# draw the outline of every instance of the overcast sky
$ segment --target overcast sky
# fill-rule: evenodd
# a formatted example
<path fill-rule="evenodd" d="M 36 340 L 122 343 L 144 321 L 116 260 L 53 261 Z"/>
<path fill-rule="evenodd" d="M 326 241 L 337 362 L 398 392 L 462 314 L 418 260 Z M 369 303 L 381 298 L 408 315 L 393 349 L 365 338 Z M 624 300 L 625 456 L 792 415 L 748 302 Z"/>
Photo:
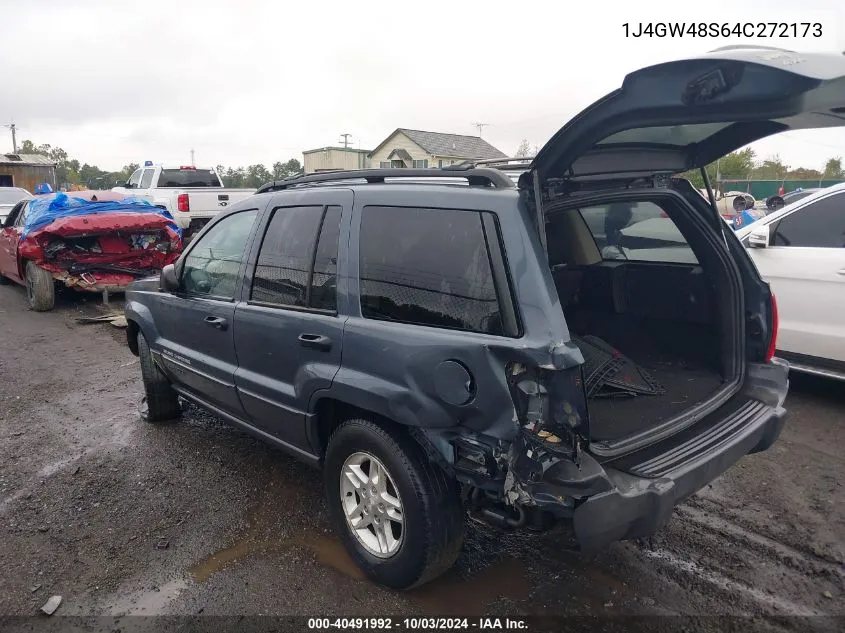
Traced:
<path fill-rule="evenodd" d="M 620 84 L 626 73 L 646 65 L 704 52 L 729 43 L 773 45 L 800 51 L 845 51 L 845 14 L 839 0 L 710 0 L 698 3 L 616 1 L 585 2 L 489 1 L 363 2 L 326 0 L 298 2 L 155 0 L 0 0 L 0 123 L 17 122 L 20 139 L 62 146 L 74 157 L 109 170 L 144 160 L 187 163 L 194 147 L 197 164 L 235 166 L 298 158 L 305 149 L 338 144 L 341 133 L 351 133 L 353 146 L 372 149 L 397 127 L 476 135 L 473 122 L 488 123 L 481 135 L 507 154 L 513 153 L 523 137 L 540 146 L 570 117 Z M 625 39 L 622 25 L 663 21 L 735 21 L 821 22 L 823 37 L 780 40 L 727 40 L 707 38 Z M 753 145 L 761 158 L 778 153 L 788 165 L 820 168 L 830 156 L 845 156 L 845 130 L 785 134 Z M 12 151 L 9 131 L 0 127 L 0 151 Z"/>

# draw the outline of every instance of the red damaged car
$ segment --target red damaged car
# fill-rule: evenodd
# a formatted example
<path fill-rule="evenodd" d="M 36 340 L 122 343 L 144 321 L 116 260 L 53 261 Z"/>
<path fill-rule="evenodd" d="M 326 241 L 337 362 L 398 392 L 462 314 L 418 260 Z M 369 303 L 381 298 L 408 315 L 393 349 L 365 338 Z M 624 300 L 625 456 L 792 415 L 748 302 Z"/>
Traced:
<path fill-rule="evenodd" d="M 157 274 L 163 267 L 177 259 L 182 249 L 181 231 L 167 211 L 144 200 L 109 191 L 81 191 L 69 194 L 59 193 L 22 201 L 13 207 L 0 229 L 0 284 L 10 280 L 25 286 L 31 309 L 38 311 L 50 310 L 54 305 L 56 282 L 83 291 L 123 291 L 129 283 L 139 278 Z"/>

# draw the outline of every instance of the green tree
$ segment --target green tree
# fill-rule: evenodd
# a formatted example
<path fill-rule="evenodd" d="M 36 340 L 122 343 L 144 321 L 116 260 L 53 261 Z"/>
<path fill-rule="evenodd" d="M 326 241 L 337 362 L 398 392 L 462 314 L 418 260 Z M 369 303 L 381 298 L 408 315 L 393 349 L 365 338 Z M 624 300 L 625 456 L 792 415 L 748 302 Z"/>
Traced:
<path fill-rule="evenodd" d="M 297 159 L 290 159 L 284 163 L 280 162 L 273 163 L 272 176 L 273 180 L 280 180 L 288 177 L 301 175 L 304 171 L 302 166 Z"/>
<path fill-rule="evenodd" d="M 246 178 L 243 186 L 257 188 L 264 184 L 273 180 L 272 174 L 268 171 L 264 165 L 259 164 L 255 164 L 249 166 L 246 170 Z"/>
<path fill-rule="evenodd" d="M 824 170 L 823 177 L 827 179 L 838 179 L 845 178 L 845 172 L 842 167 L 842 160 L 840 156 L 835 158 L 831 158 L 826 162 Z"/>
<path fill-rule="evenodd" d="M 809 169 L 801 167 L 791 170 L 787 174 L 787 179 L 802 180 L 818 180 L 822 178 L 822 173 L 815 169 Z"/>
<path fill-rule="evenodd" d="M 776 155 L 763 161 L 751 172 L 751 178 L 758 180 L 784 180 L 790 168 L 782 162 L 779 156 Z"/>

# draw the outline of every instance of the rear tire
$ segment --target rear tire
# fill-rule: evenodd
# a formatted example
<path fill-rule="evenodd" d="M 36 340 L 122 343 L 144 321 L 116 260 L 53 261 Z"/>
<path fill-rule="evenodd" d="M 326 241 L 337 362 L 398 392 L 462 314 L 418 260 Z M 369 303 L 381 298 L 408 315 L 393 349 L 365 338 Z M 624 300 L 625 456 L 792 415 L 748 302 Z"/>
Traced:
<path fill-rule="evenodd" d="M 26 262 L 25 276 L 27 295 L 30 307 L 33 311 L 47 311 L 52 310 L 55 304 L 55 283 L 51 273 L 39 267 L 32 261 Z"/>
<path fill-rule="evenodd" d="M 138 349 L 145 394 L 141 404 L 140 414 L 142 419 L 151 423 L 155 423 L 176 420 L 181 416 L 181 409 L 177 393 L 173 390 L 168 379 L 154 363 L 149 347 L 142 333 L 138 333 Z"/>
<path fill-rule="evenodd" d="M 403 428 L 381 425 L 365 419 L 351 419 L 343 423 L 334 433 L 329 441 L 325 459 L 324 482 L 332 521 L 349 554 L 366 575 L 375 582 L 396 589 L 407 589 L 424 584 L 446 571 L 454 564 L 463 542 L 465 523 L 465 513 L 461 504 L 457 483 L 428 459 L 421 448 Z M 399 505 L 387 503 L 387 509 L 403 519 L 397 524 L 394 517 L 380 514 L 383 525 L 386 517 L 395 523 L 389 540 L 392 547 L 399 541 L 394 552 L 388 546 L 379 554 L 374 553 L 373 538 L 382 543 L 376 533 L 378 510 L 374 507 L 360 517 L 371 516 L 372 526 L 356 529 L 346 513 L 357 516 L 355 509 L 364 499 L 359 491 L 352 491 L 348 483 L 350 470 L 356 468 L 367 477 L 372 475 L 373 463 L 385 471 L 389 498 L 395 499 Z M 379 503 L 383 493 L 379 493 L 374 506 L 381 507 L 386 504 Z"/>

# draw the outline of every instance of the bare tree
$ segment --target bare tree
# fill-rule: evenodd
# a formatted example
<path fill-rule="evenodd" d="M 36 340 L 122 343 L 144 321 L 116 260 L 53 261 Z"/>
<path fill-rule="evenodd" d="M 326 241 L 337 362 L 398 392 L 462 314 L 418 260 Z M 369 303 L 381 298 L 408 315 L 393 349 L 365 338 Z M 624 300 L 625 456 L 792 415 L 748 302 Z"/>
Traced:
<path fill-rule="evenodd" d="M 520 144 L 514 155 L 519 158 L 527 158 L 532 156 L 532 150 L 530 145 L 527 139 L 523 139 Z"/>

